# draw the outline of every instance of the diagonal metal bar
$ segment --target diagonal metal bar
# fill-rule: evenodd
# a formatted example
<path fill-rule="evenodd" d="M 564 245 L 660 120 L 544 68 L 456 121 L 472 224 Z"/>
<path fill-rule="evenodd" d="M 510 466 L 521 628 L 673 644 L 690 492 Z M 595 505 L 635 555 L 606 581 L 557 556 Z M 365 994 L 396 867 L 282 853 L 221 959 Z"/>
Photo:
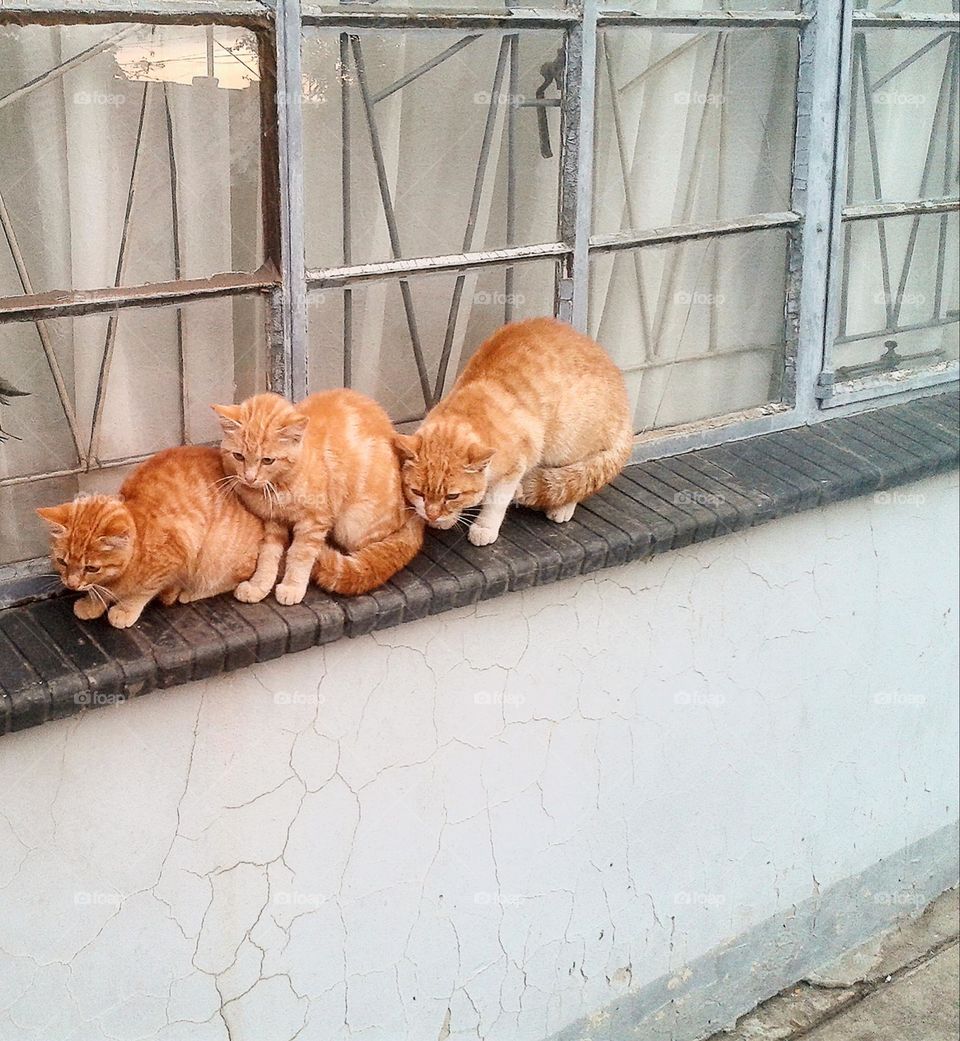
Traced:
<path fill-rule="evenodd" d="M 948 100 L 948 94 L 952 77 L 952 63 L 957 50 L 957 39 L 952 39 L 942 77 L 933 119 L 918 193 L 921 198 L 928 194 L 929 181 L 933 168 L 937 129 L 944 118 Z M 892 313 L 891 326 L 898 324 L 907 282 L 912 264 L 921 218 L 921 214 L 916 214 L 912 222 Z M 949 126 L 946 131 L 949 136 Z"/>
<path fill-rule="evenodd" d="M 99 372 L 88 453 L 88 457 L 96 459 L 98 454 L 102 417 L 105 402 L 106 388 L 112 362 L 116 339 L 116 332 L 119 315 L 115 313 L 109 317 Z M 126 256 L 126 249 L 133 206 L 148 95 L 149 83 L 145 82 L 143 92 L 133 156 L 114 283 L 115 287 L 121 285 Z"/>
<path fill-rule="evenodd" d="M 725 107 L 722 103 L 718 107 L 718 134 L 716 152 L 717 174 L 717 197 L 716 218 L 720 221 L 725 189 L 724 162 L 726 151 L 724 146 L 725 128 Z M 719 95 L 721 99 L 725 99 L 728 74 L 729 70 L 728 36 L 723 33 L 720 46 L 721 55 L 719 79 L 720 83 Z M 709 319 L 708 348 L 710 352 L 716 351 L 719 341 L 719 306 L 710 306 L 708 310 Z M 719 281 L 720 267 L 720 248 L 718 240 L 714 240 L 713 259 L 711 274 L 711 294 L 714 301 L 720 299 Z"/>
<path fill-rule="evenodd" d="M 667 314 L 682 250 L 677 249 L 672 252 L 667 265 L 667 274 L 658 297 L 651 344 L 655 357 L 659 352 L 663 329 Z M 709 105 L 703 104 L 701 111 L 690 168 L 690 175 L 686 181 L 681 215 L 676 223 L 686 223 L 692 210 L 697 177 L 704 148 L 706 122 Z M 720 64 L 722 34 L 717 34 L 706 92 L 708 96 L 713 93 Z"/>
<path fill-rule="evenodd" d="M 879 149 L 877 140 L 875 114 L 872 95 L 869 88 L 870 78 L 869 74 L 865 33 L 859 31 L 855 44 L 859 58 L 860 76 L 864 105 L 864 114 L 868 138 L 874 196 L 879 202 L 883 197 L 880 170 Z M 886 226 L 881 218 L 877 223 L 878 246 L 880 254 L 885 306 L 888 324 L 894 324 L 891 295 L 890 264 L 886 236 Z"/>
<path fill-rule="evenodd" d="M 357 72 L 357 82 L 364 108 L 376 170 L 379 189 L 392 250 L 395 259 L 400 259 L 402 255 L 399 233 L 383 152 L 371 96 L 369 91 L 360 37 L 352 34 L 350 40 Z M 415 313 L 410 285 L 406 279 L 400 279 L 399 286 L 425 406 L 430 407 L 434 402 Z"/>
<path fill-rule="evenodd" d="M 175 152 L 173 122 L 168 89 L 168 84 L 163 82 L 163 95 L 170 189 L 172 246 L 175 278 L 178 282 L 182 277 L 181 250 L 179 216 L 178 172 Z M 185 396 L 186 390 L 183 321 L 182 309 L 178 307 L 176 311 L 176 334 L 178 369 L 180 384 L 179 409 L 180 441 L 186 443 L 186 417 Z"/>
<path fill-rule="evenodd" d="M 344 267 L 352 265 L 352 190 L 351 155 L 352 141 L 351 134 L 349 80 L 347 73 L 349 62 L 349 35 L 342 31 L 339 35 L 340 93 L 341 115 L 341 198 L 342 220 L 342 250 Z M 344 387 L 352 387 L 353 327 L 353 290 L 348 286 L 343 290 L 342 307 L 342 341 L 343 345 L 342 376 Z"/>
<path fill-rule="evenodd" d="M 960 49 L 954 46 L 951 70 L 951 81 L 949 89 L 949 101 L 946 128 L 945 157 L 943 183 L 943 192 L 946 196 L 951 189 L 954 172 L 954 160 L 953 153 L 954 131 L 957 126 L 957 96 L 960 85 Z M 939 318 L 942 305 L 949 215 L 944 213 L 940 220 L 936 281 L 932 317 Z"/>
<path fill-rule="evenodd" d="M 70 71 L 88 60 L 109 49 L 123 39 L 139 31 L 139 25 L 124 29 L 89 47 L 18 88 L 1 97 L 0 104 L 1 109 L 51 82 L 61 78 Z"/>
<path fill-rule="evenodd" d="M 931 50 L 942 42 L 951 38 L 951 33 L 942 33 L 928 42 L 873 83 L 870 88 L 871 92 L 875 93 L 892 80 L 901 72 L 913 64 Z"/>
<path fill-rule="evenodd" d="M 516 170 L 517 148 L 517 100 L 519 96 L 519 34 L 511 34 L 509 38 L 510 42 L 509 61 L 509 83 L 508 90 L 509 102 L 506 116 L 507 120 L 506 191 L 506 243 L 508 247 L 514 244 L 516 229 Z M 513 316 L 515 281 L 515 270 L 513 266 L 507 266 L 504 273 L 504 323 L 510 322 Z"/>
<path fill-rule="evenodd" d="M 86 464 L 86 452 L 82 444 L 78 421 L 74 409 L 45 321 L 36 320 L 36 330 L 56 388 L 81 466 Z M 12 256 L 24 293 L 29 296 L 34 294 L 34 288 L 8 211 L 1 192 L 0 195 L 0 222 Z"/>
<path fill-rule="evenodd" d="M 602 50 L 604 66 L 608 83 L 621 177 L 623 185 L 627 222 L 630 230 L 639 230 L 638 208 L 635 204 L 632 166 L 627 157 L 622 108 L 620 95 L 622 91 L 617 89 L 613 58 L 610 48 L 609 37 L 606 32 L 599 32 L 597 47 Z M 631 252 L 637 289 L 642 339 L 642 351 L 645 358 L 651 348 L 651 336 L 649 306 L 647 301 L 641 253 L 638 249 Z"/>
<path fill-rule="evenodd" d="M 381 91 L 372 96 L 371 101 L 375 105 L 420 77 L 435 68 L 478 39 L 480 35 L 470 35 L 453 44 L 435 56 L 409 72 Z"/>
<path fill-rule="evenodd" d="M 671 64 L 684 53 L 709 37 L 710 34 L 704 33 L 692 37 L 671 51 L 643 70 L 620 88 L 620 94 L 625 93 L 641 82 L 661 69 Z"/>
<path fill-rule="evenodd" d="M 504 36 L 501 42 L 481 144 L 471 201 L 463 241 L 463 253 L 471 250 L 482 195 L 501 91 L 509 57 L 510 37 Z M 446 377 L 466 276 L 462 273 L 457 276 L 453 292 L 433 396 L 434 400 L 439 399 Z"/>

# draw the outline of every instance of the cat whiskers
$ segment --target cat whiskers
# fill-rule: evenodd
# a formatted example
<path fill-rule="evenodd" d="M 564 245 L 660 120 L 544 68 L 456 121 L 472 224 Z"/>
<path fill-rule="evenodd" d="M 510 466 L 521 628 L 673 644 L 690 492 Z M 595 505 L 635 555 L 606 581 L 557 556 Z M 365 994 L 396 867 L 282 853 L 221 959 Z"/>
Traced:
<path fill-rule="evenodd" d="M 214 482 L 214 487 L 216 490 L 216 500 L 218 504 L 223 503 L 228 496 L 232 495 L 236 486 L 240 483 L 240 479 L 238 475 L 228 475 Z"/>
<path fill-rule="evenodd" d="M 108 589 L 100 585 L 92 584 L 87 587 L 87 591 L 95 596 L 100 602 L 105 609 L 108 609 L 111 603 L 119 603 L 119 598 Z"/>

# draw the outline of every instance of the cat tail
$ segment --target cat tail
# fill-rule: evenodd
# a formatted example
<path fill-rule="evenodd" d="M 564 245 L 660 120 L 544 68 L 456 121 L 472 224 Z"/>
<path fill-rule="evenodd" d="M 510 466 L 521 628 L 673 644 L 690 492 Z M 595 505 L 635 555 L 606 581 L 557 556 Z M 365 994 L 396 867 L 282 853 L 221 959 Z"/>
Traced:
<path fill-rule="evenodd" d="M 576 462 L 558 467 L 536 467 L 527 473 L 522 480 L 517 500 L 521 505 L 550 509 L 580 502 L 596 492 L 614 478 L 624 468 L 632 450 L 634 437 L 630 426 L 625 426 L 613 446 Z"/>
<path fill-rule="evenodd" d="M 421 549 L 424 537 L 424 521 L 415 513 L 410 510 L 402 527 L 382 540 L 368 544 L 353 554 L 346 554 L 329 545 L 323 546 L 311 574 L 312 581 L 326 591 L 351 596 L 364 594 L 382 585 L 411 561 Z"/>

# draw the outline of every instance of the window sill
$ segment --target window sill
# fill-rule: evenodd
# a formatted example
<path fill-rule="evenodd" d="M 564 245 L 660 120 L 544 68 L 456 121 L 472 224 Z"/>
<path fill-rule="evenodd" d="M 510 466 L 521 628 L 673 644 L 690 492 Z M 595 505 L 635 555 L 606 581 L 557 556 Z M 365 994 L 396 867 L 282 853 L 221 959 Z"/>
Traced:
<path fill-rule="evenodd" d="M 572 522 L 558 527 L 532 511 L 512 510 L 498 543 L 480 550 L 471 546 L 459 531 L 431 533 L 421 556 L 382 589 L 350 600 L 311 589 L 303 605 L 283 608 L 271 600 L 253 606 L 222 597 L 174 608 L 150 607 L 132 630 L 115 630 L 103 622 L 85 623 L 75 618 L 67 596 L 0 611 L 0 733 L 15 731 L 171 686 L 205 678 L 347 636 L 352 637 L 500 595 L 648 557 L 811 508 L 867 494 L 958 467 L 960 463 L 960 397 L 951 393 L 632 466 L 610 486 L 578 508 Z"/>

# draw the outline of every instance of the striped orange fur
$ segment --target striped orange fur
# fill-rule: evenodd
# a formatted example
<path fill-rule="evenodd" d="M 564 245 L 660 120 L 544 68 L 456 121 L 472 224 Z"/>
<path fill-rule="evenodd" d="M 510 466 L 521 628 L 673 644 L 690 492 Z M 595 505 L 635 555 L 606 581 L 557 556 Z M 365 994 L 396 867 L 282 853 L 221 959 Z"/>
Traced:
<path fill-rule="evenodd" d="M 351 390 L 334 390 L 312 395 L 295 407 L 277 394 L 260 394 L 238 405 L 214 405 L 224 431 L 221 448 L 224 470 L 232 477 L 231 486 L 244 504 L 265 521 L 265 537 L 255 575 L 236 590 L 237 598 L 253 602 L 265 597 L 277 579 L 286 531 L 292 534 L 282 582 L 275 589 L 276 600 L 287 605 L 302 601 L 309 579 L 330 591 L 354 596 L 383 584 L 414 557 L 423 543 L 423 522 L 405 505 L 389 417 L 376 402 Z"/>
<path fill-rule="evenodd" d="M 428 524 L 441 529 L 453 528 L 467 508 L 482 507 L 467 533 L 474 545 L 486 545 L 496 540 L 508 505 L 514 502 L 544 510 L 548 518 L 560 523 L 571 519 L 576 505 L 614 478 L 628 460 L 633 440 L 627 393 L 620 371 L 597 343 L 554 318 L 536 318 L 508 324 L 483 343 L 466 366 L 448 397 L 432 409 L 415 435 L 396 435 L 397 449 L 403 459 L 402 476 L 406 498 Z"/>
<path fill-rule="evenodd" d="M 263 524 L 222 486 L 224 475 L 218 450 L 206 447 L 179 447 L 162 451 L 141 464 L 124 482 L 118 495 L 82 497 L 58 506 L 36 510 L 51 527 L 53 561 L 66 587 L 86 594 L 73 603 L 76 616 L 89 620 L 106 614 L 113 627 L 126 628 L 136 623 L 147 603 L 158 595 L 164 604 L 183 603 L 229 591 L 253 574 L 263 536 Z"/>

